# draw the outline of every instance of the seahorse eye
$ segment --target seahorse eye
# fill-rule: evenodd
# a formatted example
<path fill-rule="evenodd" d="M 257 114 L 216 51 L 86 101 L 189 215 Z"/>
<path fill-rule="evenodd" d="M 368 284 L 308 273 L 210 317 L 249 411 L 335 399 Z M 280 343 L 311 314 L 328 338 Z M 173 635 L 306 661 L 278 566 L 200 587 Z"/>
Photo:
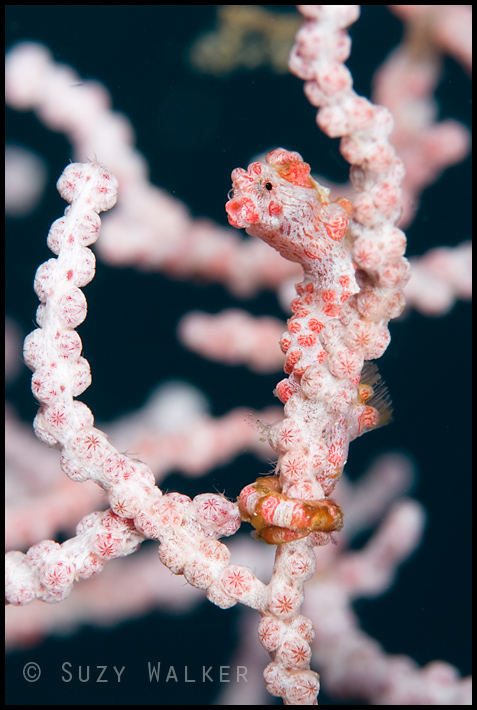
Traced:
<path fill-rule="evenodd" d="M 228 200 L 229 200 L 233 199 L 234 195 L 234 190 L 232 189 L 234 188 L 230 189 L 227 195 Z"/>
<path fill-rule="evenodd" d="M 265 188 L 270 191 L 271 189 L 272 191 L 273 185 L 269 182 L 268 182 L 265 184 Z"/>

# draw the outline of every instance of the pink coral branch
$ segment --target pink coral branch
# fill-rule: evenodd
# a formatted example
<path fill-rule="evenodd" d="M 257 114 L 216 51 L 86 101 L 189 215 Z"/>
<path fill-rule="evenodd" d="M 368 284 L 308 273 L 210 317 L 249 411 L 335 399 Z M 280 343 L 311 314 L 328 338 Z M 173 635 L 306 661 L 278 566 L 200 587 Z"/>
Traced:
<path fill-rule="evenodd" d="M 86 301 L 80 289 L 94 277 L 94 258 L 87 246 L 96 240 L 99 230 L 98 212 L 111 208 L 116 200 L 117 180 L 97 164 L 71 164 L 58 181 L 58 191 L 71 205 L 50 230 L 48 241 L 50 247 L 58 256 L 39 267 L 35 279 L 35 290 L 41 301 L 37 314 L 39 328 L 26 338 L 24 348 L 25 362 L 33 369 L 32 390 L 42 405 L 35 420 L 35 431 L 41 440 L 62 450 L 61 468 L 74 481 L 92 480 L 108 492 L 111 510 L 86 516 L 78 525 L 76 537 L 60 545 L 51 541 L 45 541 L 34 546 L 25 554 L 13 551 L 6 555 L 6 601 L 19 605 L 26 604 L 37 598 L 47 601 L 58 601 L 70 594 L 74 579 L 89 577 L 99 572 L 107 560 L 133 553 L 145 538 L 161 539 L 160 559 L 177 573 L 189 568 L 187 576 L 193 585 L 208 589 L 209 598 L 224 607 L 234 605 L 235 587 L 229 584 L 230 594 L 213 580 L 223 572 L 230 576 L 227 549 L 213 539 L 234 533 L 241 522 L 237 507 L 222 496 L 206 494 L 196 497 L 194 504 L 188 497 L 176 494 L 162 495 L 148 467 L 119 453 L 100 430 L 94 428 L 92 413 L 85 405 L 72 399 L 84 391 L 90 383 L 89 364 L 80 355 L 82 343 L 74 330 L 86 317 Z M 233 567 L 238 580 L 247 575 L 249 593 L 252 588 L 253 574 Z M 197 547 L 194 561 L 190 563 L 192 547 Z"/>
<path fill-rule="evenodd" d="M 93 480 L 108 493 L 111 510 L 88 514 L 77 526 L 76 537 L 61 544 L 46 540 L 31 547 L 26 554 L 12 550 L 6 556 L 6 602 L 24 606 L 36 598 L 50 602 L 60 601 L 69 595 L 76 579 L 99 574 L 106 561 L 133 553 L 145 538 L 160 539 L 159 559 L 176 574 L 183 574 L 191 585 L 207 590 L 208 598 L 222 608 L 232 607 L 239 601 L 258 610 L 264 616 L 258 631 L 263 644 L 275 659 L 265 670 L 266 685 L 275 695 L 278 689 L 293 704 L 309 704 L 318 693 L 318 676 L 309 670 L 313 630 L 310 622 L 299 614 L 304 582 L 313 575 L 315 562 L 311 546 L 291 544 L 278 549 L 275 570 L 269 585 L 263 584 L 248 567 L 229 564 L 230 552 L 217 538 L 233 534 L 241 523 L 238 507 L 223 496 L 203 494 L 192 499 L 175 493 L 162 495 L 148 466 L 117 452 L 101 431 L 95 428 L 92 413 L 85 405 L 74 400 L 90 383 L 89 364 L 80 355 L 82 343 L 74 330 L 86 317 L 86 301 L 80 289 L 94 277 L 94 260 L 87 246 L 96 240 L 99 230 L 98 212 L 113 207 L 116 199 L 117 180 L 97 164 L 72 164 L 62 173 L 57 186 L 60 193 L 71 205 L 49 231 L 48 244 L 58 257 L 40 266 L 35 277 L 35 290 L 41 302 L 37 312 L 38 329 L 25 338 L 24 359 L 33 371 L 32 390 L 42 405 L 35 420 L 35 431 L 42 441 L 62 450 L 61 468 L 74 481 Z"/>

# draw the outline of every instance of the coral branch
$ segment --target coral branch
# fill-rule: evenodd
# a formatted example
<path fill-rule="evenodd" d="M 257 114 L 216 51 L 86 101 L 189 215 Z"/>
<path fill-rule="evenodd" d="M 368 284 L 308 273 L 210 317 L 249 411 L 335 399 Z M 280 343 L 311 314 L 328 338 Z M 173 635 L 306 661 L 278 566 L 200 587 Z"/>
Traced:
<path fill-rule="evenodd" d="M 86 301 L 80 289 L 94 277 L 94 257 L 87 247 L 97 239 L 100 224 L 98 213 L 112 207 L 116 200 L 117 180 L 98 164 L 70 164 L 56 184 L 62 197 L 71 203 L 64 216 L 53 224 L 48 237 L 48 245 L 58 257 L 40 266 L 35 277 L 35 290 L 41 302 L 37 312 L 38 329 L 25 338 L 24 360 L 33 371 L 32 390 L 42 405 L 35 419 L 35 430 L 39 439 L 62 450 L 61 468 L 74 481 L 93 480 L 108 493 L 111 510 L 86 516 L 78 525 L 76 537 L 60 545 L 49 540 L 35 545 L 25 554 L 13 550 L 6 555 L 6 601 L 19 605 L 27 604 L 36 598 L 51 602 L 61 600 L 69 594 L 75 579 L 99 573 L 107 560 L 133 553 L 145 538 L 161 539 L 160 559 L 176 573 L 183 573 L 192 585 L 207 589 L 209 598 L 222 607 L 234 606 L 236 596 L 244 596 L 245 592 L 229 584 L 229 594 L 218 581 L 220 575 L 230 576 L 228 549 L 214 540 L 236 531 L 240 524 L 240 516 L 236 505 L 221 496 L 204 494 L 193 499 L 174 493 L 163 496 L 150 469 L 144 464 L 119 453 L 94 426 L 93 416 L 89 408 L 73 399 L 84 391 L 90 383 L 89 364 L 80 355 L 82 343 L 75 329 L 86 317 Z M 236 574 L 247 578 L 247 594 L 256 586 L 263 587 L 250 571 L 235 567 Z M 248 603 L 261 605 L 254 594 Z"/>

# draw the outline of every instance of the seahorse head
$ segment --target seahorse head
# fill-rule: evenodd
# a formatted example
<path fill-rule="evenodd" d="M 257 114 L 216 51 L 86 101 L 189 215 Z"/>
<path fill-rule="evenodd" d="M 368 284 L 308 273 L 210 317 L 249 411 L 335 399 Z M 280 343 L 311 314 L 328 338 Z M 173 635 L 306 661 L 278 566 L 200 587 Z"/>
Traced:
<path fill-rule="evenodd" d="M 346 232 L 347 224 L 346 210 L 339 204 L 330 204 L 328 189 L 319 185 L 310 175 L 310 166 L 304 162 L 299 153 L 278 148 L 268 154 L 265 162 L 254 162 L 245 170 L 238 168 L 232 172 L 233 192 L 226 206 L 229 223 L 234 227 L 245 228 L 247 233 L 260 238 L 275 248 L 287 259 L 301 263 L 316 259 L 320 260 L 328 248 L 330 240 L 340 241 Z"/>

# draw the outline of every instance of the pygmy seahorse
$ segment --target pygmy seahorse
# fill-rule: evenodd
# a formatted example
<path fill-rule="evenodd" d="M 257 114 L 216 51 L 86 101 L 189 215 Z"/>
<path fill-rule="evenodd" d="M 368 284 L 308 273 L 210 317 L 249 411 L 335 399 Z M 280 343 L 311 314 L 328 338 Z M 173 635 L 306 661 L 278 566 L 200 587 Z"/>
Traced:
<path fill-rule="evenodd" d="M 288 377 L 278 384 L 275 392 L 285 405 L 285 419 L 268 428 L 268 441 L 279 454 L 277 469 L 279 476 L 271 487 L 260 479 L 242 492 L 240 502 L 241 515 L 253 524 L 263 539 L 273 544 L 303 537 L 313 531 L 331 532 L 342 527 L 342 516 L 338 505 L 328 497 L 343 469 L 350 440 L 390 419 L 389 401 L 374 366 L 363 370 L 364 361 L 376 357 L 385 349 L 389 337 L 387 329 L 361 317 L 351 297 L 358 292 L 348 230 L 348 220 L 352 210 L 351 202 L 342 198 L 331 203 L 328 189 L 318 184 L 310 174 L 310 168 L 298 153 L 279 148 L 268 154 L 265 162 L 254 162 L 245 170 L 238 168 L 232 172 L 233 188 L 226 209 L 230 224 L 258 237 L 279 251 L 286 259 L 300 263 L 304 271 L 304 280 L 296 285 L 297 297 L 291 304 L 293 314 L 281 339 L 281 347 L 286 356 L 284 369 Z M 273 515 L 264 514 L 265 509 L 273 509 Z M 286 504 L 289 499 L 294 501 L 293 507 Z"/>

